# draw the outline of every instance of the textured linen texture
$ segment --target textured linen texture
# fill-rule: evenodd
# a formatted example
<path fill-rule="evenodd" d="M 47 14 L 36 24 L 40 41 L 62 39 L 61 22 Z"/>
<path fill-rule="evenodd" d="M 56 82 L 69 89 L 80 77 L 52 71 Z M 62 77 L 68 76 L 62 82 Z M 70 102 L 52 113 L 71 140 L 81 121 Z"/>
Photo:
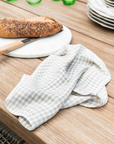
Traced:
<path fill-rule="evenodd" d="M 68 45 L 64 47 L 43 61 L 36 69 L 31 76 L 27 75 L 24 75 L 21 80 L 5 100 L 5 105 L 8 111 L 16 116 L 19 116 L 19 121 L 25 128 L 29 130 L 33 130 L 54 116 L 59 110 L 77 105 L 81 105 L 87 107 L 93 108 L 100 107 L 106 104 L 108 100 L 108 97 L 106 88 L 106 84 L 110 81 L 111 77 L 110 73 L 101 59 L 92 52 L 83 46 L 79 44 L 77 45 Z"/>

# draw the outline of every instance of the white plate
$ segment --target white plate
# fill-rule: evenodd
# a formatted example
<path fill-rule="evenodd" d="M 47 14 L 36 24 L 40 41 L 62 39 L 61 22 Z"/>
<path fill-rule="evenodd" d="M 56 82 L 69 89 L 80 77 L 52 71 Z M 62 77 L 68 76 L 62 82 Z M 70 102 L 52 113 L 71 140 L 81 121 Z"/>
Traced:
<path fill-rule="evenodd" d="M 87 12 L 88 17 L 93 21 L 99 24 L 104 27 L 111 29 L 113 29 L 114 31 L 114 27 L 112 27 L 108 25 L 103 23 L 104 22 L 99 21 L 95 18 L 92 16 Z"/>
<path fill-rule="evenodd" d="M 106 2 L 107 5 L 111 7 L 114 7 L 114 4 L 112 4 L 108 2 Z"/>
<path fill-rule="evenodd" d="M 110 0 L 104 0 L 107 2 L 111 4 L 114 4 L 114 1 Z"/>
<path fill-rule="evenodd" d="M 104 20 L 112 23 L 113 24 L 114 24 L 114 20 L 107 18 L 101 15 L 94 11 L 90 8 L 89 7 L 87 4 L 87 9 L 97 17 L 104 19 Z"/>
<path fill-rule="evenodd" d="M 114 27 L 114 24 L 108 22 L 98 17 L 97 17 L 89 11 L 88 11 L 90 16 L 94 18 L 100 22 L 110 26 L 113 27 Z"/>
<path fill-rule="evenodd" d="M 33 58 L 44 57 L 49 55 L 57 51 L 57 50 L 70 43 L 72 39 L 72 35 L 70 30 L 67 27 L 63 26 L 63 31 L 56 34 L 52 36 L 44 38 L 39 38 L 35 41 L 28 44 L 27 44 L 21 48 L 15 50 L 5 54 L 6 55 L 14 57 L 25 58 Z M 22 38 L 14 39 L 12 39 L 0 38 L 0 47 L 11 43 L 15 41 L 16 40 L 23 40 Z"/>
<path fill-rule="evenodd" d="M 102 19 L 97 17 L 94 15 L 89 11 L 87 11 L 90 16 L 95 19 L 99 22 L 100 22 L 109 26 L 110 27 L 114 28 L 114 24 L 110 24 L 110 23 Z"/>
<path fill-rule="evenodd" d="M 111 19 L 114 19 L 114 8 L 110 7 L 106 7 L 108 6 L 106 5 L 104 0 L 88 0 L 88 6 L 93 10 L 101 15 Z"/>

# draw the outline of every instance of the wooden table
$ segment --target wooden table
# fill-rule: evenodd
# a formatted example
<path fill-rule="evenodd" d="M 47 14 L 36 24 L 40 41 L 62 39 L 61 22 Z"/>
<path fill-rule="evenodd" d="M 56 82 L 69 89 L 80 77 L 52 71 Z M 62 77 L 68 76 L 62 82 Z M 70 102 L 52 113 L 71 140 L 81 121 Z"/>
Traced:
<path fill-rule="evenodd" d="M 41 4 L 35 6 L 31 6 L 27 4 L 25 0 L 17 0 L 17 2 L 11 3 L 7 3 L 6 0 L 0 0 L 0 17 L 20 17 L 18 18 L 27 17 L 32 17 L 36 16 L 43 15 L 49 16 L 55 19 L 59 22 L 69 27 L 73 35 L 72 44 L 80 43 L 95 53 L 104 61 L 110 72 L 112 76 L 112 80 L 110 82 L 107 86 L 108 93 L 109 97 L 109 103 L 103 107 L 95 109 L 91 109 L 80 106 L 69 108 L 65 110 L 61 110 L 57 115 L 47 122 L 35 130 L 30 132 L 23 127 L 21 125 L 18 121 L 18 118 L 12 115 L 8 112 L 4 106 L 4 101 L 8 95 L 13 89 L 20 80 L 23 74 L 32 74 L 36 67 L 41 63 L 44 58 L 38 59 L 25 59 L 13 58 L 5 56 L 0 56 L 0 120 L 24 139 L 30 144 L 41 144 L 45 143 L 50 144 L 107 144 L 114 144 L 114 31 L 106 28 L 104 28 L 97 24 L 93 22 L 87 17 L 86 12 L 86 6 L 87 0 L 79 0 L 72 6 L 64 6 L 62 2 L 55 2 L 51 0 L 42 0 Z"/>

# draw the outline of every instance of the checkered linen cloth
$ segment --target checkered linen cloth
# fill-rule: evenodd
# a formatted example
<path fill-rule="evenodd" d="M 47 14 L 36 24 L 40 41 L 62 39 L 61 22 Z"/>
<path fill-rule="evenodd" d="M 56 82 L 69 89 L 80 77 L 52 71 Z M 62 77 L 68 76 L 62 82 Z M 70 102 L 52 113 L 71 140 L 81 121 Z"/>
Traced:
<path fill-rule="evenodd" d="M 19 116 L 19 121 L 25 128 L 29 130 L 33 130 L 54 116 L 59 110 L 77 105 L 81 105 L 87 107 L 93 108 L 100 107 L 106 104 L 108 99 L 107 91 L 105 85 L 110 81 L 111 77 L 110 73 L 101 59 L 92 52 L 83 46 L 79 44 L 77 45 L 68 45 L 58 51 L 50 56 L 41 63 L 36 69 L 31 76 L 27 75 L 24 75 L 19 83 L 9 95 L 5 101 L 5 105 L 8 111 L 16 116 Z"/>

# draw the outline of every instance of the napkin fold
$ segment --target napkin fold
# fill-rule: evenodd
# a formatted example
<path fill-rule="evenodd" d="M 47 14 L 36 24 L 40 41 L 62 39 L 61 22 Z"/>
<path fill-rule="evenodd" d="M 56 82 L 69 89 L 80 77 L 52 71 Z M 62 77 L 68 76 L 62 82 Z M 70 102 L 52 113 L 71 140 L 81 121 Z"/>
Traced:
<path fill-rule="evenodd" d="M 29 130 L 33 130 L 51 118 L 61 109 L 62 109 L 74 106 L 79 105 L 92 108 L 100 107 L 106 104 L 108 99 L 107 91 L 105 85 L 110 81 L 111 77 L 110 73 L 101 59 L 91 51 L 83 46 L 79 44 L 77 45 L 68 45 L 64 47 L 55 53 L 51 55 L 40 64 L 36 69 L 31 76 L 27 75 L 24 75 L 21 80 L 5 100 L 5 105 L 8 111 L 14 115 L 19 117 L 19 121 L 25 128 Z"/>

